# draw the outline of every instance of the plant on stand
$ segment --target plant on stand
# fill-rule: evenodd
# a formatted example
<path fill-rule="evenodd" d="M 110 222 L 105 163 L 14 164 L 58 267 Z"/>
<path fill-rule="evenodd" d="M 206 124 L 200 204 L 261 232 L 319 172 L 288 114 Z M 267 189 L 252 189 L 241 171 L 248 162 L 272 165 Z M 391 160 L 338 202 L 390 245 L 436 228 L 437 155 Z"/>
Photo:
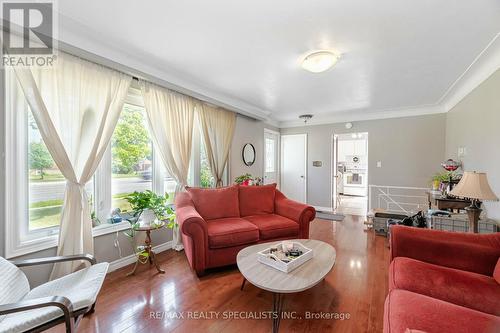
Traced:
<path fill-rule="evenodd" d="M 443 192 L 444 192 L 446 188 L 449 184 L 450 183 L 450 179 L 455 181 L 460 179 L 460 175 L 457 172 L 453 171 L 443 171 L 445 172 L 436 173 L 432 178 L 432 186 L 433 190 L 437 190 Z"/>
<path fill-rule="evenodd" d="M 125 198 L 130 205 L 133 212 L 131 218 L 126 220 L 131 224 L 131 229 L 123 233 L 132 241 L 133 241 L 138 229 L 141 225 L 147 225 L 156 228 L 165 227 L 171 229 L 175 228 L 177 224 L 175 221 L 175 214 L 173 209 L 167 203 L 169 197 L 168 194 L 163 195 L 159 195 L 149 190 L 142 192 L 133 192 L 132 194 Z M 146 260 L 148 255 L 144 246 L 137 246 L 135 251 L 138 256 Z"/>

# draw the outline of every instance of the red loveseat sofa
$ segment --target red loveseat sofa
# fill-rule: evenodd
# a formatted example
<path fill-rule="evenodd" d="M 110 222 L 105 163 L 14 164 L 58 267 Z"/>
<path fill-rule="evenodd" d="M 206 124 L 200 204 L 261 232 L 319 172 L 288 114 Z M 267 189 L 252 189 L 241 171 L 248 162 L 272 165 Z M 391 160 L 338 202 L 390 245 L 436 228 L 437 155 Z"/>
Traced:
<path fill-rule="evenodd" d="M 276 184 L 261 186 L 240 186 L 236 185 L 222 188 L 211 189 L 193 188 L 187 187 L 186 192 L 177 194 L 175 201 L 177 221 L 180 228 L 186 255 L 190 265 L 199 276 L 204 275 L 205 269 L 235 264 L 237 253 L 243 248 L 252 244 L 277 240 L 300 238 L 309 238 L 309 224 L 315 217 L 316 212 L 313 207 L 293 201 L 285 197 L 280 191 L 276 190 Z"/>
<path fill-rule="evenodd" d="M 458 233 L 398 226 L 393 226 L 391 230 L 391 262 L 389 270 L 389 293 L 386 299 L 384 313 L 384 333 L 416 332 L 423 331 L 429 333 L 437 332 L 442 333 L 474 332 L 491 333 L 500 331 L 500 233 L 484 235 L 465 233 Z"/>

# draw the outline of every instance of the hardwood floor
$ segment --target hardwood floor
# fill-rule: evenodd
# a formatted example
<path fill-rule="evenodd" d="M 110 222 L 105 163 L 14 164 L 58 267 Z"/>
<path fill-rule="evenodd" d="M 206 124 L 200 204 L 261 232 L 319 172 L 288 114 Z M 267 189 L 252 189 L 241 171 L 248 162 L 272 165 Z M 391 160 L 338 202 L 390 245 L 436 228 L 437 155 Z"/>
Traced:
<path fill-rule="evenodd" d="M 230 314 L 258 314 L 272 309 L 272 295 L 247 283 L 244 290 L 240 291 L 242 278 L 235 266 L 215 271 L 200 279 L 191 271 L 183 252 L 167 251 L 158 255 L 161 266 L 166 270 L 166 274 L 157 274 L 154 268 L 140 267 L 137 274 L 129 278 L 124 275 L 133 267 L 129 266 L 108 274 L 98 299 L 95 313 L 84 318 L 80 324 L 78 332 L 97 332 L 101 333 L 126 332 L 271 332 L 271 319 L 221 319 Z M 311 225 L 311 238 L 328 242 L 336 248 L 337 258 L 335 265 L 324 281 L 311 289 L 297 294 L 285 295 L 284 310 L 301 319 L 285 319 L 281 321 L 280 332 L 382 332 L 383 306 L 388 287 L 387 276 L 389 254 L 385 238 L 364 230 L 363 217 L 347 216 L 343 223 L 316 219 Z M 340 320 L 316 319 L 305 319 L 306 312 L 340 313 L 349 314 L 349 319 Z M 198 312 L 210 316 L 211 310 L 213 318 L 199 319 L 188 318 L 189 312 Z M 169 318 L 183 314 L 185 319 Z M 152 318 L 152 313 L 163 318 Z M 53 331 L 62 332 L 62 326 Z"/>

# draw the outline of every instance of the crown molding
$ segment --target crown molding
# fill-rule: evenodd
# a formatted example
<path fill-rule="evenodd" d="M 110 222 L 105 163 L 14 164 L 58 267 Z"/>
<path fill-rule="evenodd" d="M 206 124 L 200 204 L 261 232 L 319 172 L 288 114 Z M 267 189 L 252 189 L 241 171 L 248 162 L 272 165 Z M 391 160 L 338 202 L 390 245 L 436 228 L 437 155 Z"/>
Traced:
<path fill-rule="evenodd" d="M 303 126 L 320 125 L 358 121 L 376 120 L 394 118 L 410 117 L 417 116 L 444 113 L 447 111 L 440 105 L 428 105 L 430 106 L 395 109 L 389 109 L 374 111 L 362 110 L 353 112 L 349 111 L 322 118 L 314 118 L 306 123 L 305 125 L 303 121 L 297 120 L 280 122 L 280 128 L 302 127 Z"/>
<path fill-rule="evenodd" d="M 263 121 L 269 125 L 280 128 L 305 126 L 300 120 L 292 121 L 280 121 L 273 117 L 271 112 L 240 99 L 204 86 L 197 83 L 195 79 L 159 63 L 155 64 L 147 54 L 130 54 L 128 50 L 104 40 L 100 40 L 99 35 L 89 30 L 89 28 L 73 19 L 59 13 L 59 32 L 60 46 L 64 50 L 93 58 L 88 60 L 94 60 L 132 75 L 158 84 L 170 89 L 186 94 L 206 102 L 225 108 L 255 119 Z M 458 78 L 451 85 L 435 104 L 413 107 L 372 111 L 362 110 L 355 110 L 342 112 L 324 117 L 319 116 L 306 124 L 311 125 L 356 121 L 408 117 L 448 112 L 452 108 L 480 84 L 500 68 L 500 33 L 498 33 Z"/>
<path fill-rule="evenodd" d="M 124 49 L 118 45 L 102 40 L 99 34 L 91 31 L 88 27 L 73 19 L 59 13 L 59 47 L 63 50 L 89 59 L 119 70 L 128 74 L 157 84 L 215 105 L 263 121 L 269 120 L 270 112 L 250 103 L 199 84 L 196 80 L 160 63 L 155 64 L 150 55 L 144 54 L 130 54 L 128 50 Z"/>
<path fill-rule="evenodd" d="M 345 122 L 407 117 L 443 113 L 448 112 L 464 98 L 500 68 L 500 33 L 498 33 L 476 57 L 473 61 L 459 77 L 455 80 L 438 101 L 437 103 L 426 106 L 384 110 L 372 111 L 349 111 L 343 112 L 326 117 L 313 119 L 306 124 L 299 120 L 279 122 L 279 127 L 284 128 L 337 123 Z"/>
<path fill-rule="evenodd" d="M 500 68 L 500 33 L 498 33 L 482 51 L 477 56 L 461 75 L 457 78 L 443 95 L 438 102 L 440 104 L 448 111 L 458 104 L 465 97 Z"/>

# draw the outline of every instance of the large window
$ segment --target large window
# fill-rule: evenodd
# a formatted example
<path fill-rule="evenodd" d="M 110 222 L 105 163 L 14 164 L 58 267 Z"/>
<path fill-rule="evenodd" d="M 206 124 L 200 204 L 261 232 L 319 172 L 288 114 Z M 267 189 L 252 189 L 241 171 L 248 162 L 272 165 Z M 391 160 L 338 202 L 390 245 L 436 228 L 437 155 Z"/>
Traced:
<path fill-rule="evenodd" d="M 54 162 L 42 138 L 14 73 L 10 70 L 5 70 L 6 120 L 6 186 L 7 192 L 6 221 L 6 257 L 13 257 L 57 245 L 57 240 L 66 184 L 64 177 Z M 140 91 L 137 86 L 132 85 L 109 145 L 92 180 L 85 185 L 94 218 L 94 235 L 112 232 L 129 227 L 129 222 L 117 223 L 116 215 L 125 216 L 130 207 L 125 199 L 131 192 L 149 189 L 157 193 L 168 193 L 170 197 L 169 202 L 173 203 L 176 182 L 166 171 L 152 139 Z M 216 184 L 210 172 L 208 162 L 198 128 L 193 133 L 193 155 L 188 182 L 190 186 L 212 187 Z"/>
<path fill-rule="evenodd" d="M 111 148 L 112 160 L 111 164 L 112 180 L 112 208 L 122 211 L 130 211 L 130 206 L 125 199 L 128 195 L 135 191 L 139 191 L 152 190 L 153 166 L 153 149 L 148 127 L 145 111 L 143 108 L 126 104 L 123 109 L 113 135 L 111 142 Z"/>
<path fill-rule="evenodd" d="M 208 188 L 213 187 L 215 187 L 215 180 L 210 170 L 209 164 L 206 153 L 205 146 L 203 140 L 200 140 L 200 187 Z"/>
<path fill-rule="evenodd" d="M 64 177 L 56 165 L 40 135 L 38 128 L 28 107 L 26 113 L 27 137 L 27 166 L 26 175 L 28 179 L 29 188 L 28 192 L 29 200 L 29 208 L 28 231 L 31 232 L 51 228 L 58 227 L 60 221 L 66 181 Z M 93 181 L 86 184 L 86 189 L 91 205 L 93 198 Z"/>
<path fill-rule="evenodd" d="M 27 124 L 28 137 L 27 154 L 28 160 L 26 173 L 29 180 L 29 231 L 45 228 L 55 227 L 59 225 L 65 187 L 65 179 L 55 164 L 42 139 L 36 124 L 29 110 L 27 110 Z"/>

